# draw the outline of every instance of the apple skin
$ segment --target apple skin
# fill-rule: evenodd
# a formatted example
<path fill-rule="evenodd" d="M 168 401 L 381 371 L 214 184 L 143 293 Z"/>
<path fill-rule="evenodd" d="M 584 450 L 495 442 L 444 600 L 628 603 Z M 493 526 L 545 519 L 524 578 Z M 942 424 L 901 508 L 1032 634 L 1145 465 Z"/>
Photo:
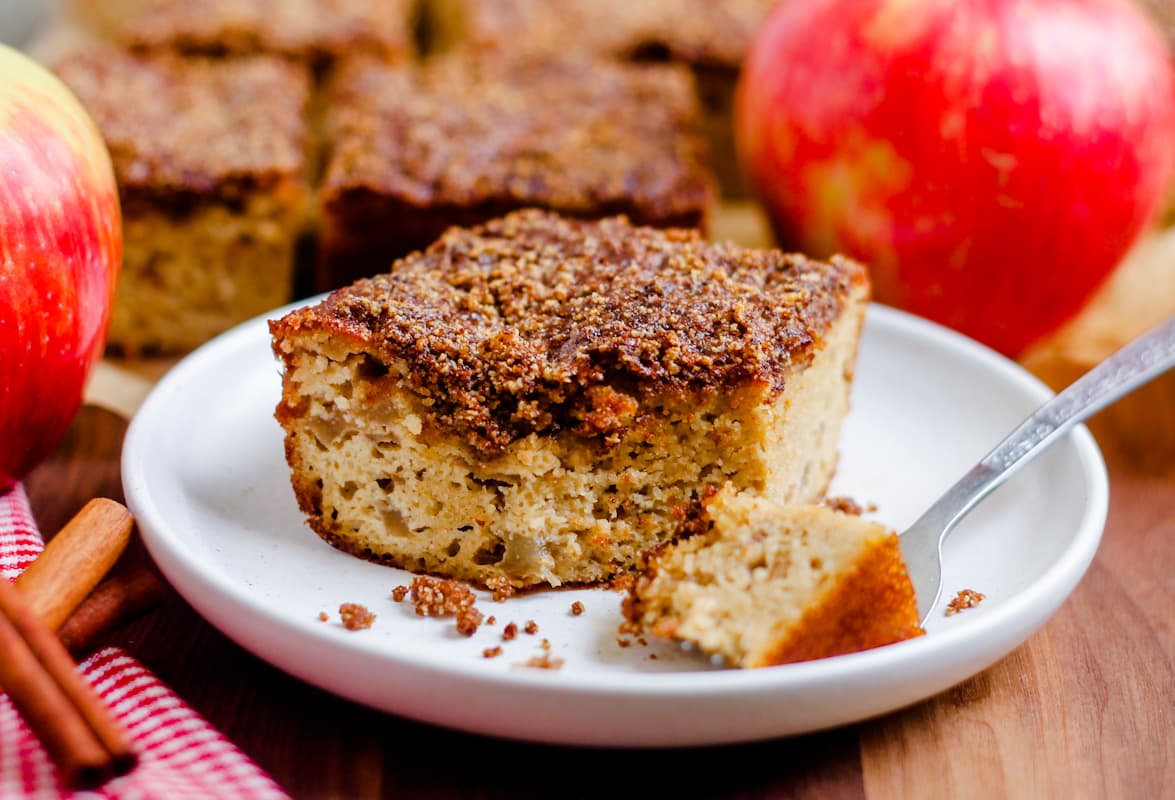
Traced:
<path fill-rule="evenodd" d="M 764 23 L 745 65 L 736 99 L 736 130 L 741 159 L 768 210 L 780 243 L 820 256 L 842 251 L 870 265 L 877 299 L 949 325 L 1013 357 L 1076 314 L 1158 212 L 1175 167 L 1175 82 L 1169 57 L 1156 31 L 1132 4 L 1110 0 L 800 0 L 780 3 Z"/>
<path fill-rule="evenodd" d="M 121 261 L 121 221 L 117 189 L 109 155 L 96 126 L 64 84 L 27 57 L 0 44 L 0 492 L 4 492 L 48 454 L 67 429 L 81 405 L 87 375 L 102 353 Z"/>

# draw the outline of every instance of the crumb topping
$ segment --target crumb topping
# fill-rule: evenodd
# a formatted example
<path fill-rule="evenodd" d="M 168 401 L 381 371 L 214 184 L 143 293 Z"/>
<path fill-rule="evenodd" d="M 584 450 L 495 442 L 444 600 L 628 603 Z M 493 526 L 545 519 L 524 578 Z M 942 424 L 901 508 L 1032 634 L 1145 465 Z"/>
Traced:
<path fill-rule="evenodd" d="M 316 618 L 320 621 L 325 622 L 329 620 L 329 615 L 324 611 L 320 611 Z"/>
<path fill-rule="evenodd" d="M 636 66 L 582 59 L 507 60 L 442 58 L 421 67 L 395 66 L 373 59 L 350 59 L 332 82 L 326 122 L 329 153 L 322 192 L 327 206 L 376 195 L 393 198 L 415 207 L 439 206 L 515 208 L 535 204 L 573 214 L 610 208 L 636 210 L 650 219 L 676 218 L 708 207 L 713 192 L 706 164 L 706 146 L 699 127 L 699 113 L 689 73 L 673 66 Z"/>
<path fill-rule="evenodd" d="M 571 616 L 579 616 L 583 614 L 585 610 L 584 604 L 580 601 L 574 601 L 571 605 L 570 610 Z"/>
<path fill-rule="evenodd" d="M 971 589 L 967 588 L 959 591 L 955 597 L 949 602 L 947 607 L 944 612 L 944 616 L 952 616 L 964 610 L 976 607 L 985 599 L 985 595 Z"/>
<path fill-rule="evenodd" d="M 339 614 L 343 625 L 347 630 L 354 631 L 371 628 L 377 616 L 361 604 L 353 603 L 342 603 L 339 608 Z"/>
<path fill-rule="evenodd" d="M 294 350 L 282 341 L 302 331 L 326 331 L 352 338 L 372 356 L 384 373 L 400 362 L 406 362 L 405 382 L 430 406 L 431 421 L 462 436 L 482 458 L 497 455 L 518 438 L 569 430 L 613 444 L 631 424 L 639 400 L 675 394 L 685 397 L 746 388 L 778 396 L 792 371 L 807 366 L 853 288 L 867 282 L 863 266 L 835 256 L 828 264 L 801 256 L 706 242 L 697 232 L 633 227 L 622 216 L 588 223 L 528 209 L 473 229 L 452 229 L 429 249 L 398 261 L 393 273 L 361 281 L 271 324 L 277 354 L 290 359 Z"/>
<path fill-rule="evenodd" d="M 121 192 L 152 196 L 175 204 L 211 195 L 225 201 L 240 202 L 244 195 L 285 181 L 302 179 L 308 135 L 305 114 L 310 92 L 310 78 L 306 69 L 278 58 L 262 56 L 234 60 L 182 59 L 166 54 L 140 57 L 107 47 L 93 47 L 73 51 L 54 64 L 55 71 L 75 93 L 100 130 L 110 152 Z"/>
<path fill-rule="evenodd" d="M 546 0 L 461 0 L 465 18 L 465 36 L 472 47 L 513 51 L 521 47 L 544 50 L 577 48 L 596 53 L 629 58 L 652 58 L 665 55 L 692 63 L 737 68 L 749 48 L 758 26 L 776 0 L 627 0 L 561 0 L 557 3 Z"/>
<path fill-rule="evenodd" d="M 523 629 L 526 634 L 530 635 L 534 635 L 538 633 L 539 627 L 534 620 L 528 620 L 525 624 Z"/>
<path fill-rule="evenodd" d="M 484 649 L 482 654 L 484 658 L 495 658 L 503 654 L 503 649 L 500 645 Z"/>
<path fill-rule="evenodd" d="M 352 52 L 366 52 L 388 57 L 404 57 L 412 51 L 409 23 L 415 0 L 234 0 L 149 0 L 135 13 L 126 15 L 117 25 L 116 36 L 133 47 L 174 49 L 185 52 L 219 56 L 269 52 L 320 62 Z"/>
<path fill-rule="evenodd" d="M 510 621 L 503 629 L 501 637 L 505 641 L 509 641 L 516 638 L 518 631 L 518 627 L 516 623 Z"/>
<path fill-rule="evenodd" d="M 398 585 L 392 591 L 391 596 L 395 602 L 402 602 L 409 593 L 409 587 L 404 585 Z"/>
<path fill-rule="evenodd" d="M 488 626 L 492 626 L 496 625 L 497 620 L 495 615 L 491 615 L 486 619 L 485 624 Z"/>

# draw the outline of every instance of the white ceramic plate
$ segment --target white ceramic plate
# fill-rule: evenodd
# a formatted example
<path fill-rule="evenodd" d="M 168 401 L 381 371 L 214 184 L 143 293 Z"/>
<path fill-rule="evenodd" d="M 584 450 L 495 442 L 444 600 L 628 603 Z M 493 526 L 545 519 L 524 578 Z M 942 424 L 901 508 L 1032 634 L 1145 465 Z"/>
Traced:
<path fill-rule="evenodd" d="M 226 333 L 187 358 L 163 379 L 132 422 L 123 449 L 124 489 L 150 552 L 176 589 L 217 628 L 271 664 L 331 692 L 396 714 L 469 731 L 545 742 L 590 745 L 663 746 L 737 742 L 800 733 L 865 719 L 932 696 L 989 666 L 1027 638 L 1050 617 L 1079 581 L 1097 549 L 1107 510 L 1107 480 L 1101 456 L 1090 434 L 1081 427 L 997 492 L 964 522 L 946 545 L 945 598 L 966 587 L 987 594 L 980 607 L 949 618 L 937 611 L 924 638 L 853 655 L 750 671 L 712 669 L 704 660 L 659 643 L 618 645 L 619 594 L 605 589 L 539 592 L 497 604 L 483 597 L 479 607 L 499 620 L 468 639 L 456 634 L 451 620 L 421 619 L 388 596 L 409 574 L 354 558 L 328 547 L 305 525 L 290 488 L 279 427 L 272 416 L 281 388 L 264 318 Z M 834 493 L 878 504 L 877 518 L 900 530 L 1050 394 L 1046 388 L 1011 362 L 954 333 L 881 306 L 869 312 Z M 350 633 L 336 621 L 341 602 L 360 602 L 378 615 L 372 629 Z M 564 666 L 556 671 L 523 667 L 545 637 Z M 503 623 L 536 620 L 540 633 L 501 643 Z M 486 660 L 482 650 L 501 644 L 504 655 Z M 581 617 L 568 612 L 577 599 L 587 608 Z M 319 611 L 331 612 L 331 622 L 318 621 Z"/>

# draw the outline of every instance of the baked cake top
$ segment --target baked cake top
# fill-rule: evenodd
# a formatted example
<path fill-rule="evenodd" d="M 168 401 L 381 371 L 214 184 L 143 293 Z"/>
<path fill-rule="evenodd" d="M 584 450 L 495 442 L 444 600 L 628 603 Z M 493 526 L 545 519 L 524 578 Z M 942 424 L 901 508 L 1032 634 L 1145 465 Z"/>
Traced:
<path fill-rule="evenodd" d="M 366 58 L 347 63 L 332 86 L 327 123 L 330 151 L 323 191 L 327 203 L 345 192 L 371 192 L 416 206 L 541 205 L 568 212 L 636 210 L 656 219 L 695 213 L 709 204 L 713 191 L 705 161 L 706 147 L 698 128 L 698 110 L 689 73 L 674 66 L 634 66 L 595 60 L 470 60 L 447 57 L 422 68 L 395 67 Z"/>
<path fill-rule="evenodd" d="M 274 53 L 322 62 L 331 60 L 350 52 L 367 52 L 386 57 L 406 57 L 413 51 L 411 26 L 418 0 L 138 0 L 134 12 L 123 15 L 114 36 L 132 47 L 174 49 L 182 52 L 221 55 L 227 54 Z"/>
<path fill-rule="evenodd" d="M 121 192 L 174 200 L 212 195 L 231 200 L 251 190 L 293 178 L 302 178 L 308 135 L 305 116 L 311 86 L 307 70 L 277 57 L 260 56 L 222 61 L 166 55 L 137 56 L 112 48 L 99 47 L 75 51 L 54 65 L 55 70 L 72 89 L 100 129 L 110 150 Z"/>
<path fill-rule="evenodd" d="M 514 50 L 520 46 L 562 52 L 575 49 L 611 56 L 628 58 L 669 57 L 692 64 L 737 68 L 748 50 L 759 25 L 776 0 L 558 0 L 460 0 L 463 17 L 459 24 L 468 43 L 475 48 Z"/>
<path fill-rule="evenodd" d="M 836 256 L 827 264 L 796 255 L 705 242 L 695 231 L 634 227 L 622 216 L 595 222 L 573 221 L 548 212 L 526 209 L 474 229 L 451 229 L 429 249 L 397 261 L 391 274 L 362 280 L 313 306 L 298 310 L 271 324 L 277 354 L 293 358 L 293 345 L 282 341 L 303 333 L 323 332 L 350 340 L 347 345 L 382 360 L 382 372 L 400 359 L 408 365 L 405 379 L 413 390 L 431 399 L 434 421 L 462 436 L 483 456 L 493 456 L 519 437 L 570 429 L 587 436 L 614 433 L 624 415 L 631 421 L 641 399 L 745 388 L 777 394 L 792 370 L 806 366 L 851 295 L 867 292 L 864 267 Z"/>

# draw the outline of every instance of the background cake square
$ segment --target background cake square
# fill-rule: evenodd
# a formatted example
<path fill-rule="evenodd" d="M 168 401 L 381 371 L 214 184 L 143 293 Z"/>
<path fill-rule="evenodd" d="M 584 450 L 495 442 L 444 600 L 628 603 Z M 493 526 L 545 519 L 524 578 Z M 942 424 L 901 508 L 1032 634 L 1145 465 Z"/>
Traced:
<path fill-rule="evenodd" d="M 344 65 L 326 96 L 326 170 L 321 191 L 323 221 L 320 290 L 335 288 L 363 276 L 387 271 L 394 258 L 432 243 L 449 225 L 475 225 L 522 207 L 543 207 L 578 217 L 597 218 L 622 213 L 639 223 L 660 226 L 704 226 L 714 196 L 689 73 L 671 66 L 637 67 L 590 59 L 485 61 L 454 58 L 436 60 L 420 68 L 393 66 L 371 59 L 356 59 Z"/>
<path fill-rule="evenodd" d="M 139 56 L 108 47 L 90 47 L 62 57 L 54 67 L 94 119 L 111 153 L 122 204 L 124 257 L 108 341 L 111 348 L 128 354 L 182 352 L 245 320 L 290 300 L 295 241 L 307 214 L 306 150 L 308 146 L 306 114 L 311 82 L 305 69 L 282 59 L 261 56 L 221 61 L 167 55 Z"/>
<path fill-rule="evenodd" d="M 405 58 L 415 51 L 413 30 L 420 0 L 75 0 L 82 19 L 122 46 L 141 50 L 164 51 L 213 56 L 232 56 L 264 53 L 299 59 L 320 67 L 327 66 L 348 53 L 368 53 L 385 58 Z"/>
<path fill-rule="evenodd" d="M 713 159 L 725 196 L 746 196 L 747 186 L 736 156 L 732 119 L 733 99 L 740 68 L 758 28 L 776 0 L 433 0 L 432 13 L 438 47 L 510 54 L 522 49 L 534 52 L 582 52 L 630 61 L 679 63 L 690 68 L 694 74 L 708 138 L 712 145 Z"/>

